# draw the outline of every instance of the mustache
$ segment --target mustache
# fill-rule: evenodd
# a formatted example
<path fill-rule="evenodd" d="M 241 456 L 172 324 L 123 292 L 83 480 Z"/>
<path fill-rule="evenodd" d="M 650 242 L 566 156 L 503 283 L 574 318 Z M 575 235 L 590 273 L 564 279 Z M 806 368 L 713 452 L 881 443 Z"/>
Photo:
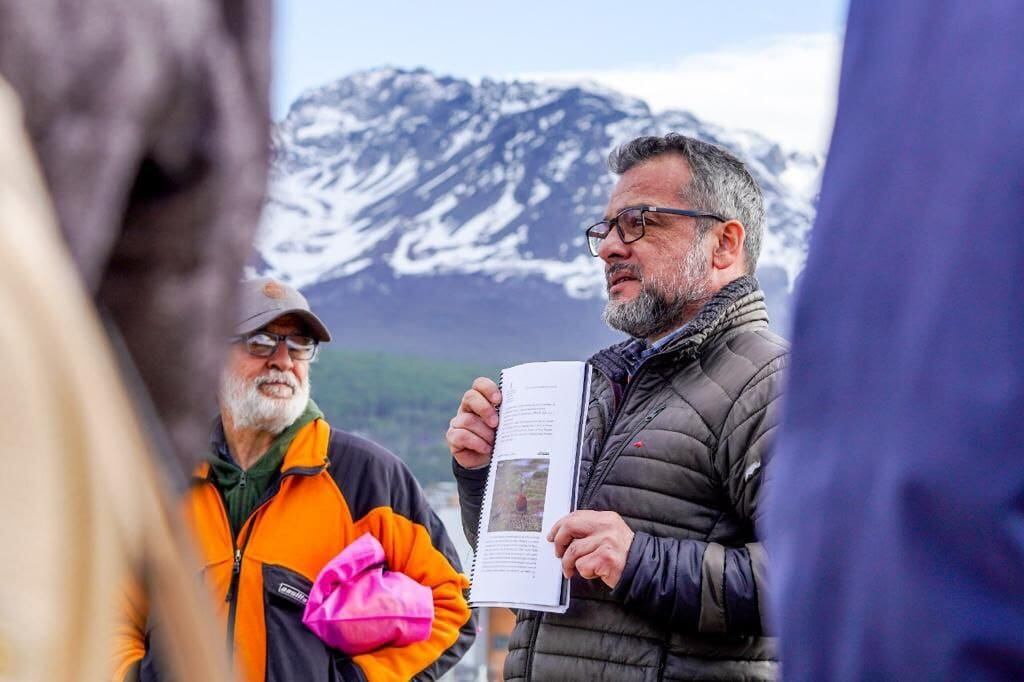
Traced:
<path fill-rule="evenodd" d="M 254 380 L 254 384 L 257 388 L 262 385 L 268 383 L 282 383 L 288 386 L 294 390 L 300 389 L 299 383 L 293 375 L 279 370 L 269 369 L 267 373 L 258 377 Z"/>
<path fill-rule="evenodd" d="M 638 265 L 626 263 L 615 263 L 605 268 L 606 287 L 609 286 L 612 278 L 619 273 L 623 271 L 628 271 L 629 275 L 638 280 L 642 281 L 642 274 Z"/>

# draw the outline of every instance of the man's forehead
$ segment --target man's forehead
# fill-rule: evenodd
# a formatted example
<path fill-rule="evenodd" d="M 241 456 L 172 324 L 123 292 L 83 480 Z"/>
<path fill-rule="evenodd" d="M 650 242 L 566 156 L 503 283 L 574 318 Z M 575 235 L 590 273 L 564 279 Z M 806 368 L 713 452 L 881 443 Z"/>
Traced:
<path fill-rule="evenodd" d="M 294 334 L 309 335 L 310 331 L 308 326 L 302 318 L 294 314 L 288 314 L 279 317 L 266 324 L 263 329 L 274 333 L 285 334 Z"/>
<path fill-rule="evenodd" d="M 665 154 L 641 163 L 622 174 L 614 186 L 607 206 L 606 217 L 611 217 L 627 206 L 648 205 L 659 205 L 671 207 L 679 207 L 680 193 L 690 181 L 692 176 L 686 159 L 677 154 Z"/>

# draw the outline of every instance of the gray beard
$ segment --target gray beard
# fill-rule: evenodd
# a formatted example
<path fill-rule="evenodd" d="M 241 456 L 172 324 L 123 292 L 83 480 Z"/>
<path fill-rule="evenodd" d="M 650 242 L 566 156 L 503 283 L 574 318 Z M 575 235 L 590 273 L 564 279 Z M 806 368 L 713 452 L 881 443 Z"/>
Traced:
<path fill-rule="evenodd" d="M 666 285 L 653 278 L 643 278 L 641 292 L 636 298 L 628 301 L 609 300 L 602 315 L 606 324 L 633 337 L 647 339 L 659 336 L 680 326 L 693 317 L 711 296 L 710 275 L 710 262 L 697 241 L 688 252 L 679 270 Z"/>
<path fill-rule="evenodd" d="M 298 419 L 305 409 L 309 400 L 310 386 L 308 379 L 304 382 L 295 382 L 295 391 L 290 399 L 276 399 L 263 395 L 259 390 L 259 383 L 276 375 L 281 378 L 281 372 L 272 372 L 247 383 L 235 376 L 225 373 L 222 378 L 220 396 L 222 404 L 231 417 L 234 427 L 240 429 L 253 429 L 274 434 L 280 433 Z"/>

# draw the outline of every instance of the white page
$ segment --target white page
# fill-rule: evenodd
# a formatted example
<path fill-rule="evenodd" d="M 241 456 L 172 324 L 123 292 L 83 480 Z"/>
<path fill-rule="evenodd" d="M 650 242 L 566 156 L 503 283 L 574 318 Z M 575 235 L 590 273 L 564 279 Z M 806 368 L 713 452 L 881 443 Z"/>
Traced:
<path fill-rule="evenodd" d="M 555 557 L 553 544 L 545 539 L 553 524 L 571 511 L 574 503 L 578 471 L 578 445 L 582 427 L 582 411 L 586 390 L 587 368 L 582 362 L 544 362 L 516 366 L 502 371 L 502 400 L 499 426 L 481 515 L 470 600 L 475 605 L 504 605 L 541 610 L 564 611 L 568 603 L 559 559 Z"/>

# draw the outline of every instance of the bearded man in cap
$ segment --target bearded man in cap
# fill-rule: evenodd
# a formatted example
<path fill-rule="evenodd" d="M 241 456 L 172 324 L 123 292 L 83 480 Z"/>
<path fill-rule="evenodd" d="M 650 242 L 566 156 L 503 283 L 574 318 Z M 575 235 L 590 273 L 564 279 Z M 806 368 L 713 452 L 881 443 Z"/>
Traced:
<path fill-rule="evenodd" d="M 463 594 L 468 584 L 451 541 L 407 468 L 395 455 L 364 439 L 330 427 L 310 395 L 309 369 L 321 342 L 331 341 L 330 332 L 296 288 L 264 277 L 242 283 L 242 309 L 221 381 L 220 414 L 214 429 L 208 461 L 199 468 L 186 499 L 186 518 L 196 536 L 206 579 L 216 599 L 237 668 L 247 680 L 434 679 L 454 665 L 473 641 L 473 622 Z M 429 638 L 416 643 L 350 656 L 328 647 L 301 622 L 312 582 L 326 563 L 366 532 L 372 534 L 384 549 L 388 569 L 401 572 L 433 591 L 434 619 Z M 133 622 L 119 642 L 117 678 L 151 679 L 155 672 L 145 605 L 134 604 Z"/>

